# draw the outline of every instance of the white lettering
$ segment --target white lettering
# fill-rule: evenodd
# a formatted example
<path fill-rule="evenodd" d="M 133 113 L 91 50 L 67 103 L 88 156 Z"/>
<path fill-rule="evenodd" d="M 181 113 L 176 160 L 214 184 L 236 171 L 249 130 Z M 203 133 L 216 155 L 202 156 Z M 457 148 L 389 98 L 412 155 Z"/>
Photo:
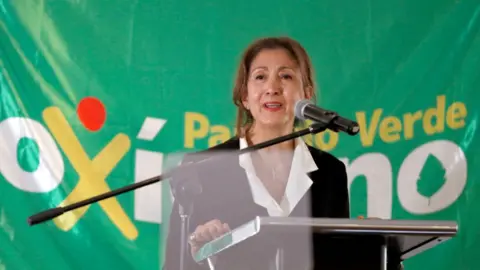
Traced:
<path fill-rule="evenodd" d="M 389 160 L 385 155 L 378 153 L 368 153 L 370 154 L 365 154 L 356 159 L 350 164 L 349 163 L 347 158 L 340 159 L 346 164 L 349 184 L 349 188 L 357 176 L 364 175 L 367 181 L 367 216 L 387 219 L 391 219 L 392 205 L 392 168 Z"/>
<path fill-rule="evenodd" d="M 134 217 L 136 220 L 161 224 L 164 220 L 168 220 L 171 208 L 171 204 L 173 200 L 173 195 L 170 186 L 169 179 L 164 179 L 157 183 L 142 187 L 135 190 L 134 201 Z M 161 175 L 162 173 L 180 165 L 184 154 L 183 153 L 166 155 L 160 153 L 140 149 L 136 150 L 135 173 L 135 182 L 137 183 L 153 177 Z"/>
<path fill-rule="evenodd" d="M 18 189 L 28 192 L 35 192 L 42 193 L 51 191 L 57 187 L 62 181 L 64 173 L 64 163 L 60 151 L 52 137 L 46 129 L 38 122 L 31 119 L 19 117 L 12 117 L 0 122 L 0 172 L 4 175 L 5 179 Z M 19 165 L 17 161 L 17 145 L 22 138 L 29 138 L 33 140 L 38 144 L 39 150 L 39 163 L 38 167 L 35 171 L 31 172 L 24 171 Z"/>
<path fill-rule="evenodd" d="M 134 215 L 136 220 L 155 223 L 162 223 L 162 185 L 167 182 L 157 182 L 157 183 L 142 187 L 135 190 L 134 199 Z M 135 181 L 136 183 L 162 174 L 163 162 L 163 154 L 144 150 L 136 150 L 135 165 Z"/>
<path fill-rule="evenodd" d="M 398 189 L 398 195 L 401 205 L 408 211 L 415 214 L 426 214 L 436 212 L 446 208 L 455 202 L 464 190 L 467 180 L 467 165 L 466 158 L 461 148 L 452 142 L 444 140 L 430 142 L 425 144 L 411 152 L 404 161 L 399 171 L 397 181 Z M 438 177 L 444 177 L 445 182 L 439 190 L 429 198 L 420 194 L 417 189 L 417 183 L 426 161 L 429 155 L 433 155 L 442 165 L 445 170 L 445 174 Z"/>
<path fill-rule="evenodd" d="M 158 134 L 164 126 L 166 124 L 166 120 L 164 119 L 150 117 L 146 117 L 143 124 L 142 125 L 141 129 L 137 135 L 137 139 L 152 141 Z"/>

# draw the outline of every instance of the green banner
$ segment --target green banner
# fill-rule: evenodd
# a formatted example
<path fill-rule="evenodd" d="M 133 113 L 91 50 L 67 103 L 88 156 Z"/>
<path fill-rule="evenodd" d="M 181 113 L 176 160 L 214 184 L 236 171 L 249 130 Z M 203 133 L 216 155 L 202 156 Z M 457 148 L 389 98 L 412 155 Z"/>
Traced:
<path fill-rule="evenodd" d="M 365 215 L 390 219 L 453 220 L 460 224 L 457 238 L 406 261 L 406 269 L 479 269 L 480 186 L 480 141 L 477 134 L 480 99 L 480 4 L 479 0 L 305 1 L 123 1 L 59 1 L 13 0 L 0 3 L 0 269 L 161 269 L 170 207 L 170 193 L 166 184 L 156 184 L 68 213 L 46 223 L 30 227 L 26 217 L 45 209 L 71 203 L 160 174 L 179 160 L 175 153 L 205 149 L 234 135 L 235 108 L 231 101 L 234 75 L 242 50 L 257 37 L 287 35 L 301 42 L 312 58 L 319 87 L 318 104 L 359 121 L 361 133 L 356 137 L 328 132 L 305 138 L 308 142 L 335 155 L 347 164 L 350 186 L 352 216 Z"/>

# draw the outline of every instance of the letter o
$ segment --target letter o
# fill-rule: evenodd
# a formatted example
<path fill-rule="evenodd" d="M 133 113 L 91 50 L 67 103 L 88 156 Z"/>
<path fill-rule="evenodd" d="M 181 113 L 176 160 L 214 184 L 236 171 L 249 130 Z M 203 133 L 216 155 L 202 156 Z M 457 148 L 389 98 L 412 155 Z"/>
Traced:
<path fill-rule="evenodd" d="M 6 180 L 18 189 L 28 192 L 45 193 L 53 190 L 61 183 L 64 173 L 64 164 L 61 154 L 52 137 L 46 129 L 38 122 L 31 119 L 20 117 L 12 117 L 0 122 L 0 171 Z M 39 167 L 33 172 L 28 172 L 23 170 L 19 165 L 17 161 L 17 145 L 22 138 L 29 138 L 35 140 L 39 148 Z"/>
<path fill-rule="evenodd" d="M 412 151 L 404 161 L 399 171 L 397 185 L 399 200 L 404 209 L 413 214 L 425 214 L 437 212 L 448 207 L 456 201 L 462 193 L 467 183 L 467 163 L 465 155 L 461 148 L 451 141 L 443 140 L 437 140 L 425 144 Z M 420 194 L 417 190 L 417 184 L 420 174 L 427 159 L 430 154 L 434 155 L 442 164 L 446 170 L 445 183 L 430 199 Z"/>

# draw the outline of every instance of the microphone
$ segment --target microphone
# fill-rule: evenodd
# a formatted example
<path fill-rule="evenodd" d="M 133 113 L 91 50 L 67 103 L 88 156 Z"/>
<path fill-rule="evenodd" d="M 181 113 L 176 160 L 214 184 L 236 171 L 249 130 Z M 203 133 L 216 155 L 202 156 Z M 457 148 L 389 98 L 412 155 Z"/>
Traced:
<path fill-rule="evenodd" d="M 295 107 L 295 115 L 298 119 L 305 120 L 309 119 L 310 120 L 328 125 L 328 128 L 334 131 L 342 131 L 350 135 L 356 135 L 360 129 L 358 124 L 354 121 L 344 118 L 340 116 L 335 112 L 323 109 L 314 105 L 310 100 L 304 99 L 296 102 Z"/>

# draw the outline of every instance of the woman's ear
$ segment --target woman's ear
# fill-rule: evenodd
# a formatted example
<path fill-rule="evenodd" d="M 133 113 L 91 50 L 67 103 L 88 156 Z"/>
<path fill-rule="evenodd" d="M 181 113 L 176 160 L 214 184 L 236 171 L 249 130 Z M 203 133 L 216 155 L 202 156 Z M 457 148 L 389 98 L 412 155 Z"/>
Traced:
<path fill-rule="evenodd" d="M 245 100 L 243 100 L 242 103 L 245 109 L 249 110 L 248 102 Z"/>
<path fill-rule="evenodd" d="M 307 99 L 311 99 L 313 96 L 313 87 L 309 86 L 307 86 L 307 88 L 306 86 L 304 90 L 305 98 Z"/>

